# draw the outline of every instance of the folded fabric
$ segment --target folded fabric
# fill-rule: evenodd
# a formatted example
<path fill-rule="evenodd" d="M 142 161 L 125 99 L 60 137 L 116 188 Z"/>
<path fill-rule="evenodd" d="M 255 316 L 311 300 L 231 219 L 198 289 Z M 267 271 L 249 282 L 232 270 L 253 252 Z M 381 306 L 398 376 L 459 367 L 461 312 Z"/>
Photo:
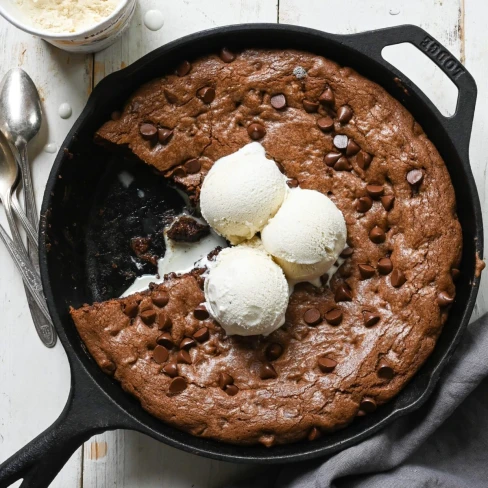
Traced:
<path fill-rule="evenodd" d="M 449 488 L 486 488 L 488 484 L 488 314 L 469 325 L 453 357 L 444 370 L 437 386 L 430 398 L 419 410 L 397 420 L 374 436 L 325 460 L 319 460 L 269 469 L 252 480 L 245 480 L 233 486 L 237 488 L 426 488 L 434 487 Z"/>

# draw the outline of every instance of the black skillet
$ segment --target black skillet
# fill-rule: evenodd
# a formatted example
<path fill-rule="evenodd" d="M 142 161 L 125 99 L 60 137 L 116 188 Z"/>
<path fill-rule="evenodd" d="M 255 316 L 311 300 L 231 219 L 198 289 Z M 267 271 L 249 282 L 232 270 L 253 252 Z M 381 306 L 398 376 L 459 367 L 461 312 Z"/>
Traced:
<path fill-rule="evenodd" d="M 475 276 L 475 255 L 483 255 L 483 236 L 480 204 L 470 167 L 468 150 L 477 90 L 473 78 L 448 51 L 422 29 L 412 26 L 403 26 L 352 35 L 335 35 L 295 26 L 253 24 L 218 28 L 186 37 L 159 48 L 127 68 L 109 76 L 96 87 L 85 108 L 68 135 L 52 169 L 44 196 L 40 237 L 41 272 L 47 301 L 58 333 L 69 359 L 72 375 L 71 393 L 65 409 L 57 421 L 43 433 L 0 466 L 0 488 L 5 488 L 23 477 L 22 487 L 47 487 L 78 446 L 95 434 L 114 429 L 132 429 L 149 435 L 167 444 L 192 453 L 227 461 L 253 463 L 280 463 L 306 460 L 333 453 L 358 443 L 398 417 L 418 408 L 428 397 L 466 327 L 474 305 L 479 285 L 479 278 Z M 86 350 L 68 313 L 68 308 L 118 293 L 130 277 L 110 272 L 104 261 L 94 261 L 93 254 L 113 253 L 113 258 L 130 268 L 117 247 L 117 235 L 145 230 L 149 233 L 159 218 L 170 217 L 171 211 L 182 204 L 177 195 L 157 178 L 148 178 L 144 164 L 134 165 L 108 153 L 93 143 L 93 134 L 140 84 L 174 69 L 179 61 L 219 50 L 223 46 L 238 48 L 253 47 L 298 48 L 328 57 L 343 65 L 350 66 L 381 85 L 406 106 L 422 126 L 445 160 L 456 192 L 459 219 L 462 225 L 464 249 L 456 299 L 434 352 L 408 386 L 392 401 L 367 417 L 358 419 L 346 428 L 314 442 L 305 442 L 269 448 L 235 446 L 195 437 L 170 427 L 151 416 L 111 378 L 101 371 Z M 381 57 L 383 47 L 409 41 L 437 64 L 459 89 L 457 109 L 453 117 L 446 119 L 414 84 Z M 116 164 L 127 165 L 141 187 L 154 199 L 163 186 L 166 190 L 153 215 L 139 212 L 135 194 L 125 194 L 114 173 Z M 112 208 L 107 226 L 103 225 L 103 208 Z M 105 226 L 114 230 L 103 234 Z"/>

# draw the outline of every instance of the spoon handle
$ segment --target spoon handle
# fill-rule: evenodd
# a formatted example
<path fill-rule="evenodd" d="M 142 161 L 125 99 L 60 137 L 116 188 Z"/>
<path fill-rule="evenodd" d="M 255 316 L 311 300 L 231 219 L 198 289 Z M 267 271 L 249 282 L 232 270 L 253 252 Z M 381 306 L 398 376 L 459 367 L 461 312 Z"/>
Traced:
<path fill-rule="evenodd" d="M 15 194 L 12 199 L 12 208 L 19 220 L 22 226 L 26 232 L 28 238 L 33 246 L 29 246 L 29 256 L 32 260 L 32 254 L 35 252 L 37 255 L 38 244 L 38 240 L 37 233 L 35 229 L 29 220 L 26 214 L 21 207 Z"/>
<path fill-rule="evenodd" d="M 37 332 L 42 342 L 48 347 L 53 347 L 56 343 L 56 334 L 42 290 L 42 284 L 36 270 L 27 255 L 19 233 L 12 213 L 11 202 L 11 196 L 9 193 L 3 200 L 6 215 L 12 234 L 11 239 L 0 224 L 0 237 L 5 244 L 23 278 L 27 290 L 43 316 L 41 321 L 34 320 Z M 31 313 L 33 309 L 31 306 Z"/>
<path fill-rule="evenodd" d="M 27 144 L 23 142 L 24 143 L 18 145 L 19 158 L 25 199 L 25 212 L 28 220 L 34 229 L 37 229 L 39 224 L 39 217 L 37 213 L 33 184 L 27 150 Z"/>

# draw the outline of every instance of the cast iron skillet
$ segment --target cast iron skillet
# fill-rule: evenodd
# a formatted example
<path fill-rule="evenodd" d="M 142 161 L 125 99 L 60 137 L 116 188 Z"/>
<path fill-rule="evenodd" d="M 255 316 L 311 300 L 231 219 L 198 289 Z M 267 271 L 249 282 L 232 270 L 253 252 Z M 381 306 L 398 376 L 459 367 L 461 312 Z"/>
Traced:
<path fill-rule="evenodd" d="M 480 205 L 469 163 L 468 149 L 477 90 L 473 78 L 444 47 L 419 27 L 403 26 L 344 36 L 294 26 L 254 24 L 218 28 L 188 36 L 159 48 L 129 67 L 109 76 L 96 87 L 83 112 L 68 135 L 52 169 L 43 201 L 40 237 L 41 272 L 47 301 L 58 333 L 69 359 L 72 375 L 71 393 L 63 413 L 52 426 L 0 466 L 0 488 L 4 488 L 23 477 L 22 487 L 47 487 L 78 446 L 95 434 L 114 429 L 132 429 L 149 435 L 165 443 L 192 453 L 226 461 L 256 463 L 280 463 L 310 459 L 336 452 L 363 440 L 398 417 L 418 408 L 427 399 L 469 320 L 478 290 L 479 280 L 475 275 L 475 254 L 482 255 L 483 239 Z M 445 160 L 456 192 L 459 218 L 462 224 L 464 251 L 456 299 L 434 352 L 416 376 L 395 399 L 372 414 L 353 422 L 349 427 L 315 441 L 268 448 L 235 446 L 194 437 L 166 425 L 150 415 L 112 379 L 101 371 L 87 352 L 68 313 L 68 305 L 78 306 L 93 299 L 100 292 L 100 284 L 93 285 L 85 239 L 91 224 L 90 212 L 98 193 L 105 191 L 103 174 L 108 164 L 107 152 L 92 143 L 93 133 L 142 83 L 172 70 L 179 61 L 219 50 L 223 46 L 234 48 L 255 47 L 298 48 L 326 56 L 344 65 L 353 67 L 365 76 L 377 82 L 407 107 L 422 126 Z M 401 42 L 410 42 L 433 60 L 459 88 L 459 97 L 455 116 L 446 119 L 416 86 L 381 57 L 383 47 Z"/>

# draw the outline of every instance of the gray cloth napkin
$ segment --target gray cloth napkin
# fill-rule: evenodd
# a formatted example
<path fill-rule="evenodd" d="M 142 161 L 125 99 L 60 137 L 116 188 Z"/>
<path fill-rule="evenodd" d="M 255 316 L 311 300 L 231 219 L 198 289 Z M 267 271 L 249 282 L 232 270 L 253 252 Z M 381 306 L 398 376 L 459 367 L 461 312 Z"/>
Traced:
<path fill-rule="evenodd" d="M 452 359 L 443 371 L 441 378 L 431 397 L 419 410 L 397 420 L 381 432 L 361 443 L 327 459 L 280 467 L 274 467 L 252 480 L 246 480 L 234 486 L 240 488 L 427 488 L 435 487 L 450 488 L 488 488 L 488 314 L 469 326 Z"/>

